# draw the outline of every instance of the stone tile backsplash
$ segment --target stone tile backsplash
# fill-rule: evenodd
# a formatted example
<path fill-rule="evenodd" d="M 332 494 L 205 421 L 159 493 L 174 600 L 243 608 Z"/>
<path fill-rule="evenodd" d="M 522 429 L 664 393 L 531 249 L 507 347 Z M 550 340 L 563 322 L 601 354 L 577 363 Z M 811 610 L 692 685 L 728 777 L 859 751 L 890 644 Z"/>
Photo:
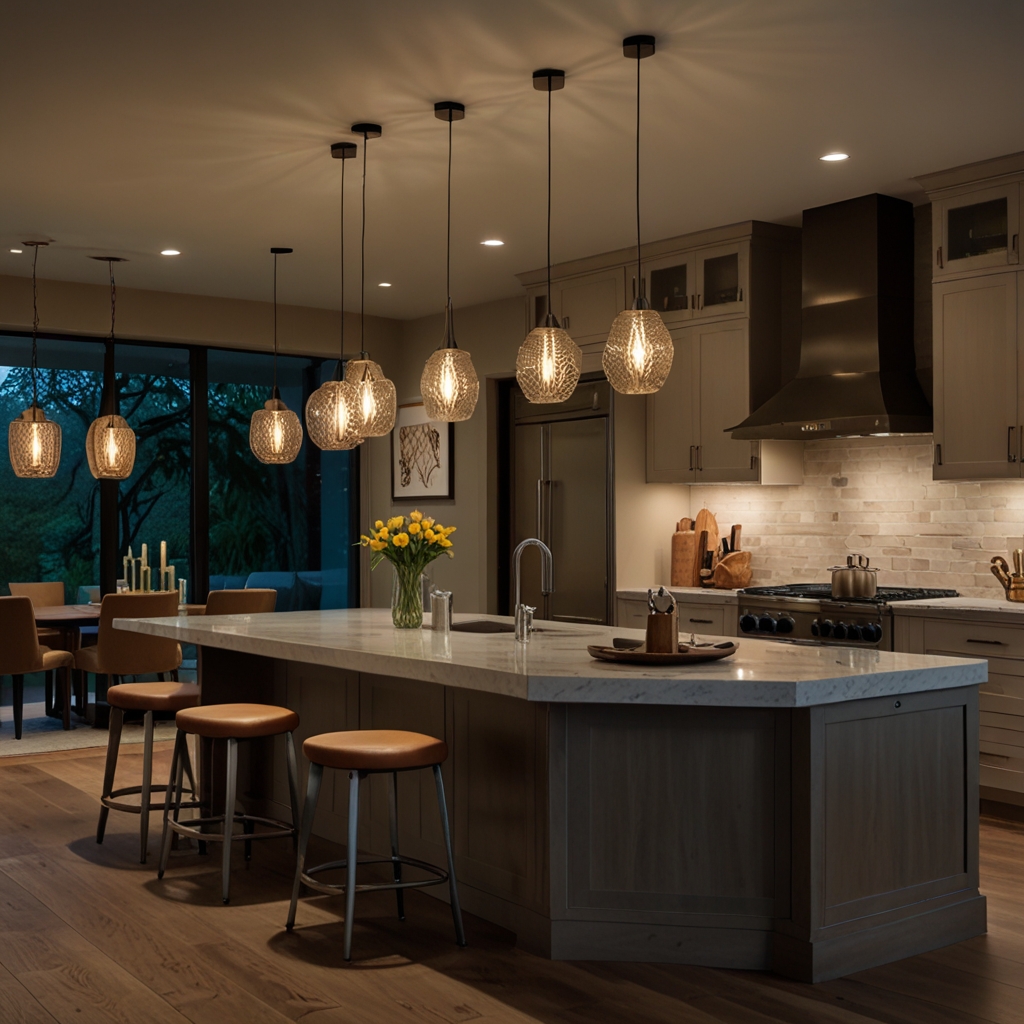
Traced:
<path fill-rule="evenodd" d="M 1012 549 L 1024 546 L 1024 481 L 974 482 L 934 482 L 931 475 L 932 447 L 930 438 L 858 438 L 806 442 L 804 457 L 805 483 L 795 487 L 699 486 L 691 487 L 691 515 L 705 506 L 715 513 L 723 532 L 735 522 L 743 523 L 743 546 L 752 552 L 753 585 L 829 580 L 828 567 L 845 562 L 847 553 L 863 552 L 879 570 L 879 586 L 949 587 L 969 597 L 1001 597 L 1003 591 L 988 569 L 991 556 L 1001 554 L 1010 562 Z"/>

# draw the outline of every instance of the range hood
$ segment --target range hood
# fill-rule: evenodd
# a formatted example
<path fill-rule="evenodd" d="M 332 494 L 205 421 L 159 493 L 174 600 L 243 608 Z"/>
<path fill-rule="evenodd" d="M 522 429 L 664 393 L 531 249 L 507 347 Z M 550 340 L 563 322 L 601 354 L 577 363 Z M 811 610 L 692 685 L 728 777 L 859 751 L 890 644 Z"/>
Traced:
<path fill-rule="evenodd" d="M 802 234 L 802 327 L 798 375 L 736 427 L 730 428 L 732 439 L 805 439 L 864 435 L 917 434 L 932 432 L 932 411 L 916 375 L 913 332 L 913 268 L 914 246 L 913 208 L 910 202 L 875 194 L 804 211 Z"/>

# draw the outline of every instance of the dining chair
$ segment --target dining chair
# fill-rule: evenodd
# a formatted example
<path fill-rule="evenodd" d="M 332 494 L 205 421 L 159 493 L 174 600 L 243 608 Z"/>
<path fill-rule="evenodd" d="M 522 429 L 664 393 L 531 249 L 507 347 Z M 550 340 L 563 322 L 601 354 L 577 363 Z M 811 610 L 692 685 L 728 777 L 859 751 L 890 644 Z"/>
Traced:
<path fill-rule="evenodd" d="M 19 583 L 9 583 L 9 589 L 12 596 L 25 596 L 31 600 L 33 608 L 65 606 L 65 589 L 63 581 Z M 37 627 L 37 635 L 40 643 L 52 649 L 63 649 L 73 652 L 78 646 L 75 630 L 66 630 L 50 627 Z M 46 672 L 45 685 L 45 701 L 47 713 L 53 708 L 54 685 L 54 672 Z M 77 700 L 79 713 L 83 702 Z"/>
<path fill-rule="evenodd" d="M 51 649 L 39 644 L 32 601 L 29 597 L 21 595 L 0 597 L 0 676 L 11 675 L 13 682 L 13 711 L 16 739 L 22 739 L 23 722 L 24 674 L 38 672 L 58 672 L 61 705 L 64 729 L 70 729 L 70 669 L 74 662 L 74 656 L 71 652 Z"/>
<path fill-rule="evenodd" d="M 248 589 L 211 591 L 208 596 L 204 615 L 243 614 L 253 614 L 275 612 L 277 591 L 273 589 L 252 588 Z"/>

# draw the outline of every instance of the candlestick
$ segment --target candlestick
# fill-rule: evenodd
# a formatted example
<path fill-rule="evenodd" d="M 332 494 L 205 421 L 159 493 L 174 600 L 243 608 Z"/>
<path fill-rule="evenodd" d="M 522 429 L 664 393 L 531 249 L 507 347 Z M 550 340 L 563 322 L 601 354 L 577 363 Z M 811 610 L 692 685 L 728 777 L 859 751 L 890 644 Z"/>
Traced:
<path fill-rule="evenodd" d="M 138 590 L 139 578 L 138 574 L 139 572 L 139 559 L 133 557 L 131 564 L 131 587 L 132 591 Z"/>
<path fill-rule="evenodd" d="M 126 587 L 130 587 L 130 576 L 129 569 L 130 555 L 126 555 L 123 559 L 123 573 Z"/>
<path fill-rule="evenodd" d="M 184 605 L 187 600 L 187 581 L 184 577 L 178 580 L 179 600 L 179 604 Z"/>
<path fill-rule="evenodd" d="M 172 591 L 176 589 L 175 576 L 175 566 L 169 565 L 167 570 L 168 578 L 166 588 L 167 590 Z"/>
<path fill-rule="evenodd" d="M 165 539 L 160 542 L 160 567 L 162 571 L 167 569 L 167 543 Z"/>
<path fill-rule="evenodd" d="M 143 543 L 141 549 L 141 563 L 143 568 L 148 568 L 148 548 L 146 543 Z"/>
<path fill-rule="evenodd" d="M 147 593 L 151 591 L 151 568 L 145 564 L 141 568 L 141 587 L 142 591 Z"/>

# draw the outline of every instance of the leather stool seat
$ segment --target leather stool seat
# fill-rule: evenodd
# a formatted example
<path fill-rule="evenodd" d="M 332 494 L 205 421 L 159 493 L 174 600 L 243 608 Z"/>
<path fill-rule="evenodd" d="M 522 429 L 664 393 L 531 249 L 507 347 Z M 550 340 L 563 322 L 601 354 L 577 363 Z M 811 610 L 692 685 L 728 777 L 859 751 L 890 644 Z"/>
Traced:
<path fill-rule="evenodd" d="M 200 689 L 197 684 L 173 682 L 160 682 L 156 683 L 142 683 L 120 684 L 107 688 L 107 702 L 112 706 L 124 710 L 173 712 L 197 706 L 200 698 Z"/>
<path fill-rule="evenodd" d="M 326 733 L 308 738 L 303 744 L 303 752 L 310 762 L 340 770 L 389 771 L 427 767 L 444 762 L 448 756 L 448 748 L 444 741 L 428 735 L 398 730 L 361 730 Z"/>
<path fill-rule="evenodd" d="M 238 703 L 209 705 L 181 710 L 176 715 L 176 727 L 183 732 L 193 734 L 212 739 L 249 739 L 293 732 L 299 726 L 299 715 L 290 709 L 271 705 Z"/>

